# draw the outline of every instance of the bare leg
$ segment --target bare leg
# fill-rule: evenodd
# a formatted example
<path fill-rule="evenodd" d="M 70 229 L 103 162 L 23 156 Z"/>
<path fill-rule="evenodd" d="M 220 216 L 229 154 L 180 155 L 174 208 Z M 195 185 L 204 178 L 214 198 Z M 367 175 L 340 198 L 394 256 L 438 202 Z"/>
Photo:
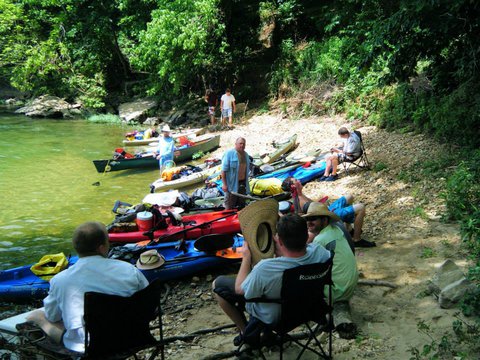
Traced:
<path fill-rule="evenodd" d="M 28 321 L 32 321 L 37 325 L 51 338 L 57 343 L 60 344 L 62 340 L 62 336 L 65 330 L 63 322 L 59 322 L 53 323 L 47 319 L 43 310 L 36 310 L 30 314 L 27 318 Z"/>
<path fill-rule="evenodd" d="M 334 157 L 333 157 L 331 161 L 332 165 L 332 171 L 331 175 L 333 176 L 337 174 L 337 168 L 339 163 L 338 161 L 338 157 L 336 156 Z"/>
<path fill-rule="evenodd" d="M 354 228 L 353 240 L 356 242 L 361 240 L 361 235 L 365 214 L 366 212 L 364 204 L 360 203 L 358 204 L 353 205 L 355 213 Z"/>
<path fill-rule="evenodd" d="M 215 297 L 219 305 L 224 312 L 233 322 L 237 327 L 239 331 L 243 334 L 245 330 L 246 324 L 244 317 L 235 306 L 232 305 L 220 296 L 216 294 L 214 294 Z"/>
<path fill-rule="evenodd" d="M 326 166 L 324 174 L 325 177 L 329 176 L 331 167 L 332 167 L 332 155 L 326 157 Z"/>
<path fill-rule="evenodd" d="M 233 116 L 229 116 L 229 126 L 233 126 Z"/>
<path fill-rule="evenodd" d="M 213 114 L 211 117 L 211 125 L 215 125 L 216 121 L 215 117 Z"/>

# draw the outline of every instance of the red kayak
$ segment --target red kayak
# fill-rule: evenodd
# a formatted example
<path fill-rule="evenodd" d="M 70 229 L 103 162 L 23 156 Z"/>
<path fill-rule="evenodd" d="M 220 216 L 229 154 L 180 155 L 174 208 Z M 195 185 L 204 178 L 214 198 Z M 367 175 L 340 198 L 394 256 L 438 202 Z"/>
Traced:
<path fill-rule="evenodd" d="M 181 239 L 196 239 L 203 235 L 216 234 L 231 234 L 241 232 L 237 211 L 232 210 L 219 211 L 195 214 L 182 216 L 181 225 L 173 225 L 170 218 L 166 219 L 168 226 L 166 229 L 161 229 L 154 231 L 153 236 L 155 240 L 169 242 Z M 112 243 L 134 243 L 150 239 L 148 235 L 143 231 L 139 231 L 137 227 L 113 228 L 109 230 L 109 241 Z"/>

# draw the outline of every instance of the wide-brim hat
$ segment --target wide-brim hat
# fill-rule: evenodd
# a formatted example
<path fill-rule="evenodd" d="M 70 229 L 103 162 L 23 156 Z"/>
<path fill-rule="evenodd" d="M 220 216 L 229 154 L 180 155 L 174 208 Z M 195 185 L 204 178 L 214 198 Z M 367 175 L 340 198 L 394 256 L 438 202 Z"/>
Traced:
<path fill-rule="evenodd" d="M 252 258 L 252 263 L 255 264 L 263 259 L 272 258 L 275 250 L 273 237 L 276 232 L 276 226 L 278 218 L 278 212 L 279 206 L 277 201 L 273 199 L 267 199 L 263 200 L 259 200 L 249 205 L 239 212 L 238 216 L 241 228 L 244 238 L 248 243 Z"/>
<path fill-rule="evenodd" d="M 137 259 L 136 267 L 139 269 L 144 270 L 148 270 L 158 268 L 162 266 L 165 262 L 165 261 L 164 257 L 160 254 L 159 254 L 157 250 L 149 250 L 140 254 L 140 256 L 138 260 Z"/>
<path fill-rule="evenodd" d="M 328 216 L 333 221 L 340 221 L 340 218 L 334 213 L 328 210 L 328 206 L 323 203 L 317 202 L 313 202 L 308 206 L 307 213 L 303 215 L 302 216 L 302 217 L 307 218 L 319 216 Z"/>
<path fill-rule="evenodd" d="M 171 130 L 168 124 L 167 124 L 163 126 L 161 130 L 163 132 L 171 132 Z"/>

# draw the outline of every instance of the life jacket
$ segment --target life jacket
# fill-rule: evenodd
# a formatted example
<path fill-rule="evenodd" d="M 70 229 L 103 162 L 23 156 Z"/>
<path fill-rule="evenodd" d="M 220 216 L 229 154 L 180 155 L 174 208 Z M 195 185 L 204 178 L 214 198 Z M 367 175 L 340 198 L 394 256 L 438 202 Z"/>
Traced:
<path fill-rule="evenodd" d="M 282 181 L 276 178 L 258 179 L 254 178 L 249 180 L 250 191 L 253 195 L 260 196 L 270 196 L 282 193 L 283 191 L 281 185 L 282 185 Z"/>
<path fill-rule="evenodd" d="M 61 271 L 68 267 L 68 260 L 62 251 L 61 253 L 45 255 L 35 264 L 31 266 L 30 270 L 36 275 L 44 280 L 49 280 L 55 275 Z"/>
<path fill-rule="evenodd" d="M 188 147 L 193 145 L 195 144 L 186 137 L 188 136 L 182 136 L 177 139 L 177 140 L 181 147 L 186 145 Z"/>
<path fill-rule="evenodd" d="M 179 174 L 179 173 L 188 168 L 185 166 L 180 166 L 178 167 L 168 168 L 164 170 L 163 171 L 161 176 L 163 181 L 171 181 L 173 178 L 174 180 L 174 175 Z"/>

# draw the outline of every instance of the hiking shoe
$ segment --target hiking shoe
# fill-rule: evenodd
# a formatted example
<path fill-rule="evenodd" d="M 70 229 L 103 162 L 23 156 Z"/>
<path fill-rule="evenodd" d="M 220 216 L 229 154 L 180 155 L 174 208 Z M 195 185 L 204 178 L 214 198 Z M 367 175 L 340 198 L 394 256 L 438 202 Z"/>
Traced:
<path fill-rule="evenodd" d="M 326 181 L 334 181 L 338 179 L 338 175 L 336 173 L 335 175 L 331 175 L 324 180 Z"/>
<path fill-rule="evenodd" d="M 243 344 L 244 342 L 243 336 L 240 332 L 240 334 L 236 336 L 233 340 L 234 347 L 235 346 L 237 347 Z"/>
<path fill-rule="evenodd" d="M 376 247 L 376 243 L 374 242 L 372 242 L 362 239 L 358 241 L 354 241 L 354 244 L 355 248 L 359 247 L 368 248 L 372 247 Z"/>
<path fill-rule="evenodd" d="M 327 181 L 325 180 L 329 177 L 325 176 L 320 177 L 317 181 Z"/>

